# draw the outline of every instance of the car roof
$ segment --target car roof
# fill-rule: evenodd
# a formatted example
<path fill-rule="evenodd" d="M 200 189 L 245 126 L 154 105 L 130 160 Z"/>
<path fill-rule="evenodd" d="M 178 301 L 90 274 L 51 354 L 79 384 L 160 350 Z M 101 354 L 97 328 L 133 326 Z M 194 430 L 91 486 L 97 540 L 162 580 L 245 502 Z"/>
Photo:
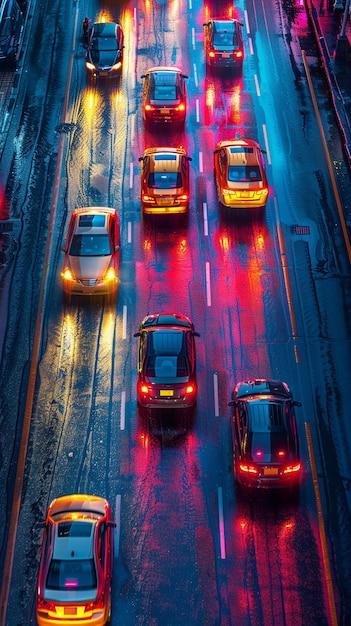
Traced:
<path fill-rule="evenodd" d="M 158 328 L 157 331 L 152 334 L 153 340 L 153 346 L 154 350 L 157 355 L 161 355 L 178 354 L 182 347 L 184 330 L 183 328 L 181 329 Z"/>
<path fill-rule="evenodd" d="M 182 315 L 164 313 L 162 314 L 149 315 L 142 320 L 141 325 L 142 329 L 150 328 L 150 330 L 156 329 L 162 326 L 166 326 L 180 327 L 182 330 L 185 329 L 193 330 L 193 324 L 189 318 Z"/>
<path fill-rule="evenodd" d="M 258 397 L 246 404 L 249 420 L 249 431 L 264 433 L 268 431 L 271 433 L 274 432 L 284 432 L 287 430 L 286 423 L 286 419 L 285 402 L 267 399 L 268 398 L 262 399 Z"/>
<path fill-rule="evenodd" d="M 150 172 L 177 172 L 179 171 L 182 154 L 166 152 L 162 153 L 163 152 L 150 155 Z"/>

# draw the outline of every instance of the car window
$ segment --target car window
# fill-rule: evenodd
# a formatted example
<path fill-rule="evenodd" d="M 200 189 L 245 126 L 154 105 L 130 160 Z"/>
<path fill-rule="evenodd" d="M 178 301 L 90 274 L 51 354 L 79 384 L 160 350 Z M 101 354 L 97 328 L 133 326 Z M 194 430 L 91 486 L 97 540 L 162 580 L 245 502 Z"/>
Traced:
<path fill-rule="evenodd" d="M 98 534 L 98 557 L 101 564 L 101 566 L 105 571 L 105 566 L 106 544 L 106 526 L 105 522 L 104 522 L 99 525 Z"/>
<path fill-rule="evenodd" d="M 70 256 L 87 256 L 85 257 L 93 256 L 106 256 L 112 254 L 110 240 L 108 234 L 104 234 L 102 235 L 74 235 L 69 252 Z"/>
<path fill-rule="evenodd" d="M 233 46 L 234 41 L 233 37 L 233 33 L 229 33 L 229 32 L 224 31 L 222 32 L 216 32 L 214 33 L 213 42 L 215 46 L 222 47 Z"/>
<path fill-rule="evenodd" d="M 262 180 L 259 166 L 243 166 L 237 165 L 235 166 L 229 166 L 228 171 L 228 180 L 232 182 L 258 182 Z"/>
<path fill-rule="evenodd" d="M 73 560 L 72 558 L 68 560 L 53 559 L 50 564 L 49 570 L 46 583 L 46 588 L 55 590 L 68 591 L 86 590 L 96 588 L 97 584 L 97 579 L 94 561 L 93 559 Z"/>
<path fill-rule="evenodd" d="M 152 189 L 170 189 L 181 188 L 182 184 L 181 174 L 176 172 L 163 172 L 161 173 L 153 173 L 149 174 L 148 181 L 148 187 Z"/>

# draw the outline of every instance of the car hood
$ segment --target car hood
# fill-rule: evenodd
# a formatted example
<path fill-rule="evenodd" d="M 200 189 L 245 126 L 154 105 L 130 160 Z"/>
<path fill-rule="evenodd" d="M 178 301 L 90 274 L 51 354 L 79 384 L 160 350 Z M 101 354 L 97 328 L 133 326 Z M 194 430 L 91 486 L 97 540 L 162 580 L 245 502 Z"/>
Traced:
<path fill-rule="evenodd" d="M 75 277 L 80 280 L 87 279 L 98 279 L 102 277 L 108 268 L 110 264 L 112 256 L 108 255 L 103 257 L 70 257 L 70 265 Z"/>

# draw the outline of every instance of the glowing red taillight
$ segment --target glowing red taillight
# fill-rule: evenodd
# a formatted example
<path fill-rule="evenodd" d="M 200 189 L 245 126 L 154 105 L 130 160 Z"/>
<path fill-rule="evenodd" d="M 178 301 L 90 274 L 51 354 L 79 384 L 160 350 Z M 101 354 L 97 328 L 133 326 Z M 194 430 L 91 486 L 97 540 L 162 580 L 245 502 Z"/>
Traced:
<path fill-rule="evenodd" d="M 194 392 L 195 392 L 195 387 L 192 385 L 188 385 L 186 388 L 186 394 L 190 394 Z"/>
<path fill-rule="evenodd" d="M 50 601 L 46 601 L 45 599 L 40 596 L 38 596 L 36 605 L 37 611 L 44 612 L 55 612 L 55 607 L 54 603 Z"/>
<path fill-rule="evenodd" d="M 185 109 L 185 105 L 186 104 L 182 103 L 177 107 L 176 106 L 176 110 L 179 111 L 184 111 Z"/>
<path fill-rule="evenodd" d="M 140 388 L 140 392 L 146 394 L 148 393 L 148 389 L 147 385 L 141 385 Z"/>
<path fill-rule="evenodd" d="M 145 106 L 145 110 L 147 111 L 151 111 L 153 108 L 150 104 L 146 104 Z"/>
<path fill-rule="evenodd" d="M 187 194 L 184 194 L 178 198 L 183 201 L 187 201 L 188 200 L 188 196 Z"/>
<path fill-rule="evenodd" d="M 243 52 L 240 50 L 236 51 L 234 51 L 234 56 L 239 59 L 240 58 L 244 57 L 243 56 Z"/>
<path fill-rule="evenodd" d="M 209 52 L 209 57 L 214 58 L 215 57 L 215 53 L 212 51 Z"/>
<path fill-rule="evenodd" d="M 240 463 L 239 466 L 240 471 L 243 472 L 257 475 L 258 474 L 258 470 L 255 466 L 247 464 L 244 464 Z"/>
<path fill-rule="evenodd" d="M 299 472 L 301 468 L 301 464 L 300 463 L 296 463 L 298 464 L 291 465 L 284 468 L 283 472 L 284 474 L 293 473 Z"/>

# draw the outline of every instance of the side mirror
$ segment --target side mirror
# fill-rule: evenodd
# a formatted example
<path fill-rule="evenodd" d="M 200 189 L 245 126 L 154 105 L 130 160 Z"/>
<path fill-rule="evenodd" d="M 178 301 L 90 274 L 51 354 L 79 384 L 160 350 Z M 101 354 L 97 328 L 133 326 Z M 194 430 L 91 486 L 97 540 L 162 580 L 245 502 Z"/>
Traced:
<path fill-rule="evenodd" d="M 200 337 L 200 333 L 194 331 L 193 334 L 194 337 Z"/>
<path fill-rule="evenodd" d="M 115 251 L 118 251 L 120 248 L 120 246 L 118 245 L 115 246 Z"/>
<path fill-rule="evenodd" d="M 144 75 L 141 75 L 141 77 L 142 79 L 146 77 L 145 73 Z"/>
<path fill-rule="evenodd" d="M 203 23 L 203 26 L 208 26 L 209 24 L 209 22 L 205 23 Z"/>
<path fill-rule="evenodd" d="M 144 157 L 142 156 L 140 157 L 139 157 L 138 161 L 141 162 L 139 161 L 143 161 Z"/>
<path fill-rule="evenodd" d="M 216 150 L 212 153 L 214 154 L 218 154 L 219 150 Z"/>
<path fill-rule="evenodd" d="M 140 337 L 141 335 L 141 333 L 140 332 L 136 332 L 136 334 L 135 332 L 133 336 L 136 337 Z"/>
<path fill-rule="evenodd" d="M 192 161 L 192 157 L 189 157 L 188 155 L 187 159 L 188 161 Z"/>
<path fill-rule="evenodd" d="M 109 527 L 112 528 L 116 528 L 116 526 L 117 526 L 115 522 L 111 521 L 109 521 L 108 524 Z"/>
<path fill-rule="evenodd" d="M 228 406 L 235 406 L 236 404 L 236 402 L 234 401 L 230 401 L 228 404 Z"/>
<path fill-rule="evenodd" d="M 182 77 L 186 79 L 190 78 L 186 75 L 182 74 Z"/>

